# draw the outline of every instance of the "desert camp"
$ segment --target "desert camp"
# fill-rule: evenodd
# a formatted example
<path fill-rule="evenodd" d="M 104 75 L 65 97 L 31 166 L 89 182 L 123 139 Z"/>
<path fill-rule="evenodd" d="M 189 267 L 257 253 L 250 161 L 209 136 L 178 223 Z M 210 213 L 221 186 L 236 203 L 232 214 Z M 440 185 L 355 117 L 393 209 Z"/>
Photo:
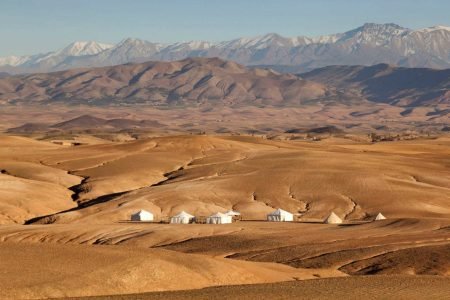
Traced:
<path fill-rule="evenodd" d="M 163 219 L 165 218 L 159 219 L 158 223 L 187 224 L 230 224 L 239 221 L 247 221 L 243 217 L 240 212 L 230 210 L 223 213 L 218 212 L 206 217 L 200 216 L 195 216 L 183 211 L 168 218 L 168 222 Z M 294 215 L 282 209 L 279 208 L 266 215 L 266 221 L 273 222 L 294 222 Z M 145 221 L 150 222 L 155 220 L 152 213 L 142 209 L 130 215 L 130 220 L 136 222 L 143 222 Z M 345 222 L 333 212 L 331 212 L 324 220 L 320 222 L 316 219 L 316 223 L 333 224 L 341 224 Z M 383 214 L 379 213 L 373 218 L 373 221 L 385 220 L 386 218 Z M 349 220 L 346 224 L 357 224 L 365 221 L 356 220 Z M 300 223 L 305 222 L 305 221 L 300 218 L 295 221 L 295 222 Z M 311 222 L 315 220 L 308 219 L 307 222 Z"/>
<path fill-rule="evenodd" d="M 163 217 L 159 219 L 158 223 L 187 224 L 229 224 L 240 221 L 247 221 L 240 212 L 229 210 L 225 212 L 217 212 L 206 217 L 200 216 L 195 216 L 183 211 L 170 217 L 167 219 Z M 279 208 L 266 215 L 266 221 L 273 222 L 294 222 L 294 215 L 294 214 Z M 154 216 L 151 212 L 142 209 L 130 215 L 130 220 L 134 222 L 150 222 L 155 221 Z M 339 225 L 345 222 L 338 215 L 332 212 L 322 221 L 315 220 L 316 223 L 333 224 Z M 378 213 L 371 221 L 375 221 L 386 220 L 386 218 L 382 213 Z M 370 220 L 365 221 L 357 220 L 349 220 L 344 223 L 347 224 L 360 224 L 366 222 L 370 222 Z M 305 222 L 302 218 L 300 213 L 296 215 L 299 216 L 295 222 L 300 223 Z M 314 220 L 308 219 L 306 222 L 313 222 L 314 224 Z"/>

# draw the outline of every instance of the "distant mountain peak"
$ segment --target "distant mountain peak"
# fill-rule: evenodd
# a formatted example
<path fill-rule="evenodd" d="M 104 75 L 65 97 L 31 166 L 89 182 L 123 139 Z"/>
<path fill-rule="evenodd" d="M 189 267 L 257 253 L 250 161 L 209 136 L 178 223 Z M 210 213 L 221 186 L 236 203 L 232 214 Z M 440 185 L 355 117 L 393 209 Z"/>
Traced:
<path fill-rule="evenodd" d="M 0 66 L 12 66 L 10 67 L 18 66 L 26 62 L 30 57 L 31 56 L 8 56 L 6 57 L 0 57 Z"/>
<path fill-rule="evenodd" d="M 112 45 L 99 43 L 94 41 L 77 41 L 70 44 L 66 47 L 60 50 L 36 57 L 33 63 L 40 64 L 58 64 L 60 63 L 69 57 L 80 57 L 94 55 L 102 52 L 114 46 Z M 26 63 L 29 63 L 28 59 Z"/>
<path fill-rule="evenodd" d="M 144 40 L 137 38 L 129 37 L 127 38 L 126 38 L 119 42 L 118 44 L 129 44 L 141 42 L 144 42 Z"/>
<path fill-rule="evenodd" d="M 141 39 L 135 38 L 129 38 L 131 37 L 124 39 L 118 43 L 115 47 L 117 48 L 118 47 L 127 46 L 140 45 L 150 43 L 150 42 Z"/>
<path fill-rule="evenodd" d="M 194 41 L 183 42 L 179 42 L 172 44 L 164 46 L 162 47 L 167 51 L 175 51 L 175 52 L 187 50 L 203 50 L 210 49 L 213 45 L 214 47 L 214 43 L 208 41 L 196 40 L 192 40 Z"/>
<path fill-rule="evenodd" d="M 246 37 L 224 42 L 218 44 L 217 46 L 223 48 L 237 48 L 241 47 L 246 48 L 261 49 L 266 48 L 272 46 L 277 46 L 281 47 L 292 46 L 292 40 L 284 37 L 276 33 L 268 33 L 268 34 L 256 36 L 257 37 Z"/>
<path fill-rule="evenodd" d="M 60 51 L 60 53 L 63 53 L 70 56 L 74 56 L 93 55 L 113 47 L 114 45 L 107 44 L 95 42 L 96 41 L 75 41 Z"/>
<path fill-rule="evenodd" d="M 429 27 L 417 30 L 415 31 L 420 32 L 425 32 L 429 33 L 430 32 L 443 30 L 444 31 L 449 31 L 450 33 L 450 26 L 438 25 L 430 27 Z"/>
<path fill-rule="evenodd" d="M 264 35 L 263 34 L 262 39 L 265 40 L 282 39 L 286 38 L 277 33 L 268 33 Z"/>
<path fill-rule="evenodd" d="M 365 23 L 365 24 L 353 30 L 349 31 L 344 34 L 347 34 L 352 35 L 364 32 L 364 33 L 375 34 L 384 34 L 382 33 L 388 34 L 392 36 L 395 36 L 402 35 L 411 31 L 410 29 L 402 27 L 396 24 L 392 23 L 379 24 L 375 23 Z"/>
<path fill-rule="evenodd" d="M 367 22 L 369 23 L 365 23 L 360 27 L 358 28 L 391 28 L 395 29 L 410 30 L 397 24 L 393 23 L 375 23 Z"/>

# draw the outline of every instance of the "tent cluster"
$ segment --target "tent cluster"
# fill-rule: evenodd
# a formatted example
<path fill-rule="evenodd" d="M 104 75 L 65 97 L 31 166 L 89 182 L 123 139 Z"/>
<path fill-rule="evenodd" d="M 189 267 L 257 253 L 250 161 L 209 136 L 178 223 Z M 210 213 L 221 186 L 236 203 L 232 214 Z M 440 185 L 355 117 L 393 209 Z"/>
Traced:
<path fill-rule="evenodd" d="M 267 215 L 267 221 L 276 222 L 290 222 L 294 220 L 294 215 L 291 213 L 282 209 L 279 208 L 274 211 L 268 214 Z M 330 212 L 332 213 L 324 220 L 324 223 L 331 224 L 339 224 L 343 222 L 342 219 L 337 216 L 334 212 Z"/>
<path fill-rule="evenodd" d="M 233 218 L 240 216 L 240 213 L 232 210 L 230 210 L 224 213 L 218 212 L 206 218 L 206 224 L 229 224 L 233 222 Z M 293 214 L 282 209 L 279 208 L 271 213 L 267 214 L 267 221 L 276 222 L 290 222 L 294 220 L 294 216 Z M 171 217 L 170 219 L 170 223 L 177 224 L 185 224 L 194 223 L 196 220 L 195 216 L 183 211 L 178 214 Z M 141 210 L 131 215 L 131 221 L 153 221 L 154 217 L 152 213 L 145 210 Z M 324 221 L 324 223 L 329 224 L 340 224 L 344 221 L 337 215 L 332 211 Z M 374 219 L 374 221 L 383 220 L 387 218 L 382 214 L 378 213 Z"/>
<path fill-rule="evenodd" d="M 233 217 L 241 215 L 239 214 L 241 213 L 234 211 L 230 210 L 224 213 L 218 212 L 206 218 L 206 223 L 209 224 L 229 224 L 233 222 Z M 185 224 L 194 223 L 196 220 L 195 216 L 189 214 L 183 211 L 182 212 L 172 217 L 171 216 L 170 223 L 177 224 Z"/>
<path fill-rule="evenodd" d="M 218 212 L 206 218 L 206 224 L 228 224 L 233 222 L 233 218 L 240 216 L 240 213 L 232 210 L 230 210 L 224 213 Z M 188 213 L 184 211 L 182 211 L 176 215 L 175 215 L 170 218 L 170 223 L 175 224 L 187 224 L 194 223 L 196 220 L 195 216 Z M 141 210 L 131 215 L 131 221 L 153 221 L 154 217 L 152 213 L 144 210 Z"/>
<path fill-rule="evenodd" d="M 331 212 L 329 216 L 325 219 L 324 223 L 329 224 L 339 224 L 343 223 L 343 220 L 333 212 Z M 378 213 L 374 219 L 372 220 L 374 221 L 385 220 L 386 218 L 382 213 Z"/>
<path fill-rule="evenodd" d="M 267 214 L 267 221 L 276 222 L 288 222 L 293 221 L 294 217 L 294 215 L 293 214 L 282 209 L 279 208 L 277 209 L 271 213 Z M 333 212 L 331 212 L 323 222 L 327 224 L 339 224 L 343 223 L 343 221 L 338 215 Z M 374 221 L 382 220 L 387 219 L 380 213 L 378 213 L 376 217 L 375 216 Z"/>

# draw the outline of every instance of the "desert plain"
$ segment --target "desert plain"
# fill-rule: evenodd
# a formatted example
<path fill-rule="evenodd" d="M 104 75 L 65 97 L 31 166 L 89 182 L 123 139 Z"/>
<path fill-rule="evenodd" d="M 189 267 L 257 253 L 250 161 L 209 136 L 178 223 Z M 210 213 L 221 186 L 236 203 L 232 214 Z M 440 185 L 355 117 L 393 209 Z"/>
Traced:
<path fill-rule="evenodd" d="M 136 139 L 110 138 L 87 132 L 70 136 L 82 142 L 78 145 L 57 142 L 44 136 L 4 134 L 0 135 L 0 299 L 28 299 L 82 297 L 129 299 L 175 299 L 262 298 L 285 299 L 289 298 L 324 299 L 333 294 L 338 298 L 357 299 L 364 297 L 372 299 L 446 299 L 450 292 L 450 137 L 444 134 L 397 141 L 373 142 L 358 134 L 324 134 L 319 139 L 270 137 L 265 135 L 189 134 L 143 135 Z M 184 210 L 200 218 L 230 209 L 241 212 L 242 220 L 229 224 L 165 224 L 169 217 Z M 279 207 L 295 214 L 295 222 L 266 222 L 266 214 Z M 130 215 L 141 209 L 152 211 L 156 222 L 129 222 Z M 343 219 L 343 224 L 322 224 L 332 210 Z M 372 221 L 380 211 L 387 220 Z"/>

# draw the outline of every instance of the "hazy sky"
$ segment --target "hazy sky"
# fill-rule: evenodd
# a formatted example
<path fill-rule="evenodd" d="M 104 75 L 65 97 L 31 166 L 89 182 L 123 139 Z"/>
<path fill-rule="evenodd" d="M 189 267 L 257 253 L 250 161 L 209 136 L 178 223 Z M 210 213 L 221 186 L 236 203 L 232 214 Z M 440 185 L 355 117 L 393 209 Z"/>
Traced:
<path fill-rule="evenodd" d="M 242 36 L 251 36 L 274 32 L 287 36 L 307 35 L 312 36 L 346 31 L 357 27 L 367 22 L 384 23 L 394 23 L 414 29 L 436 25 L 450 25 L 450 0 L 309 0 L 271 0 L 159 0 L 127 0 L 0 0 L 0 56 L 33 54 L 58 49 L 76 40 L 93 40 L 110 43 L 115 43 L 127 37 L 135 37 L 157 42 L 166 42 L 196 40 L 226 40 Z"/>

